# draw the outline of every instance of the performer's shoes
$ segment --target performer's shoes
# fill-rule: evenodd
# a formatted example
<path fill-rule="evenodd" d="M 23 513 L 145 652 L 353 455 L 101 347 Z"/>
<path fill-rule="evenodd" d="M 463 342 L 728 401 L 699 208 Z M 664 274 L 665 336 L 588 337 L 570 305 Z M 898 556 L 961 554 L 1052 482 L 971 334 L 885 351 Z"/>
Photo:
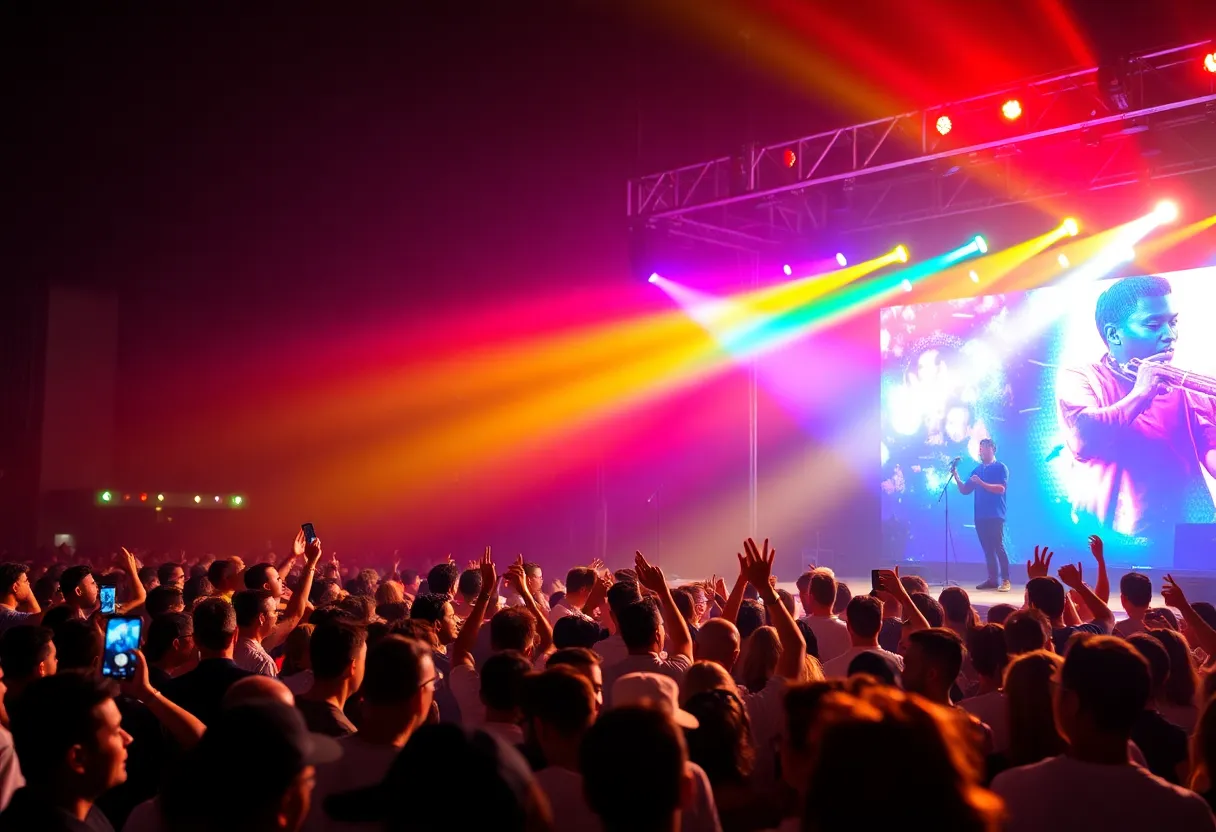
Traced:
<path fill-rule="evenodd" d="M 1011 585 L 1010 580 L 1006 579 L 1001 581 L 1000 585 L 996 589 L 1000 592 L 1007 592 L 1011 591 Z"/>
<path fill-rule="evenodd" d="M 996 582 L 990 580 L 986 580 L 976 586 L 976 590 L 987 590 L 996 589 L 998 586 Z"/>

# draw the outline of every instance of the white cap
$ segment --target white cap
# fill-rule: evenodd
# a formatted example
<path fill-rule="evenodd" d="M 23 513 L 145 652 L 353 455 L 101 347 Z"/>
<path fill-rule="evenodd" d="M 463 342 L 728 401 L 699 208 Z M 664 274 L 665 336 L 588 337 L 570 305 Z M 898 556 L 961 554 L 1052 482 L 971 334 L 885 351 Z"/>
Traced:
<path fill-rule="evenodd" d="M 679 690 L 677 683 L 667 676 L 655 673 L 632 673 L 621 677 L 613 685 L 611 695 L 613 707 L 633 705 L 646 705 L 657 708 L 669 714 L 677 726 L 694 730 L 700 726 L 696 717 L 690 713 L 681 709 L 678 704 Z"/>

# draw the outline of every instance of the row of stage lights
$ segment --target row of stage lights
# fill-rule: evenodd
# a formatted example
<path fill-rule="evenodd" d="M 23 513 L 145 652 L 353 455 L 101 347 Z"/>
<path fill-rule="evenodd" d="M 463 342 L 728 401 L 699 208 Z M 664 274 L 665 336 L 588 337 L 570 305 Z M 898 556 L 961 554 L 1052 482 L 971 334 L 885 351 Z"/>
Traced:
<path fill-rule="evenodd" d="M 1019 98 L 1009 98 L 1002 103 L 1000 109 L 1001 116 L 1008 122 L 1015 122 L 1024 114 L 1024 108 Z M 935 126 L 936 131 L 943 137 L 949 134 L 955 125 L 949 114 L 943 114 L 936 119 Z M 1216 74 L 1216 52 L 1206 54 L 1202 61 L 1203 68 L 1207 73 Z M 793 168 L 797 163 L 797 154 L 791 149 L 786 149 L 783 154 L 783 163 L 788 168 Z"/>
<path fill-rule="evenodd" d="M 141 503 L 145 504 L 150 502 L 162 504 L 166 502 L 166 496 L 163 492 L 153 496 L 146 492 L 142 492 L 137 494 L 127 493 L 120 494 L 109 490 L 104 490 L 98 493 L 98 500 L 101 504 L 110 505 Z M 241 507 L 246 503 L 244 497 L 240 495 L 231 495 L 226 499 L 216 494 L 213 498 L 214 504 L 226 504 L 231 507 L 237 508 Z M 203 504 L 205 499 L 201 494 L 197 494 L 192 497 L 192 502 L 197 505 Z"/>

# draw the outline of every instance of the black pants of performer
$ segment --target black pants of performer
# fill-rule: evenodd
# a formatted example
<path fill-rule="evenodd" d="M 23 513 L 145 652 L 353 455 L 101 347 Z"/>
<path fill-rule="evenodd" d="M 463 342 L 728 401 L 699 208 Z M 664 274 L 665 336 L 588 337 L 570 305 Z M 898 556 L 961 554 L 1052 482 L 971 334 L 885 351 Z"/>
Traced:
<path fill-rule="evenodd" d="M 976 518 L 975 525 L 978 538 L 986 559 L 987 566 L 988 580 L 994 582 L 998 582 L 998 565 L 999 567 L 999 581 L 1009 580 L 1009 563 L 1004 541 L 1004 520 L 1000 518 Z"/>

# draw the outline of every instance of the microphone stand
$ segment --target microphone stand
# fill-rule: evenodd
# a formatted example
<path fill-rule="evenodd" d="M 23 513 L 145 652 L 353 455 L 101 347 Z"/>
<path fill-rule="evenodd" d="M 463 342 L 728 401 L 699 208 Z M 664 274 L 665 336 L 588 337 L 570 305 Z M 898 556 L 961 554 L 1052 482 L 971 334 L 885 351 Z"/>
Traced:
<path fill-rule="evenodd" d="M 954 549 L 951 529 L 949 519 L 949 489 L 954 483 L 954 476 L 958 464 L 952 464 L 950 468 L 950 475 L 939 494 L 937 502 L 944 504 L 944 517 L 945 531 L 943 542 L 944 575 L 942 586 L 946 587 L 959 585 L 949 579 L 949 569 L 950 553 Z"/>

